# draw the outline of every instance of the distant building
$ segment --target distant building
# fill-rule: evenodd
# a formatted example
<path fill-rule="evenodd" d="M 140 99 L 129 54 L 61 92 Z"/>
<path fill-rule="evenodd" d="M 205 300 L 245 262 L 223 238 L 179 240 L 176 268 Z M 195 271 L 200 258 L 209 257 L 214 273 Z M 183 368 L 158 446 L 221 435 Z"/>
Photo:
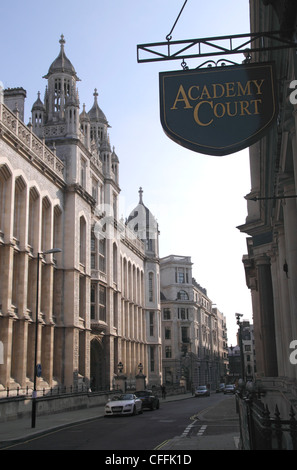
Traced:
<path fill-rule="evenodd" d="M 184 377 L 188 390 L 203 384 L 209 384 L 213 390 L 218 383 L 222 381 L 226 373 L 227 363 L 226 345 L 227 341 L 226 319 L 218 310 L 212 308 L 212 302 L 207 295 L 207 291 L 198 284 L 192 276 L 192 266 L 191 257 L 172 255 L 160 259 L 161 298 L 162 318 L 162 335 L 163 381 L 169 384 L 178 384 Z"/>
<path fill-rule="evenodd" d="M 242 346 L 243 350 L 244 370 L 244 376 L 246 380 L 254 380 L 256 372 L 256 361 L 255 344 L 253 330 L 253 326 L 248 320 L 243 320 L 241 328 L 242 330 Z"/>
<path fill-rule="evenodd" d="M 227 327 L 225 315 L 219 311 L 215 306 L 212 309 L 214 313 L 214 318 L 217 317 L 217 327 L 218 339 L 216 351 L 218 366 L 219 372 L 218 370 L 218 375 L 220 378 L 220 382 L 224 382 L 229 370 L 228 345 Z"/>
<path fill-rule="evenodd" d="M 231 345 L 228 349 L 229 365 L 229 379 L 232 381 L 236 381 L 239 379 L 243 379 L 246 381 L 250 381 L 255 378 L 256 368 L 256 364 L 255 345 L 253 331 L 253 325 L 247 320 L 243 320 L 241 323 L 241 341 L 239 330 L 237 336 L 237 343 L 236 347 Z M 242 343 L 242 349 L 240 348 Z"/>
<path fill-rule="evenodd" d="M 239 345 L 232 346 L 232 344 L 228 349 L 229 368 L 228 381 L 228 382 L 233 383 L 237 382 L 242 376 L 242 370 L 241 353 Z"/>

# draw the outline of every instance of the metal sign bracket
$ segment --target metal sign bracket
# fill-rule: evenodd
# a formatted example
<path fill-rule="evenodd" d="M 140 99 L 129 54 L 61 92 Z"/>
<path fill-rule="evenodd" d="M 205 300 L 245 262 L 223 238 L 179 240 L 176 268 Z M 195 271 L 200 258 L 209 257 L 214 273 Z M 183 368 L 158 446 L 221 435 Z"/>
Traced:
<path fill-rule="evenodd" d="M 251 33 L 245 34 L 194 39 L 173 41 L 169 40 L 165 42 L 151 43 L 137 45 L 137 59 L 138 63 L 162 61 L 175 60 L 181 60 L 226 55 L 233 55 L 242 53 L 245 55 L 260 51 L 268 51 L 280 49 L 297 48 L 296 42 L 290 40 L 281 35 L 280 31 L 275 31 L 271 32 Z"/>

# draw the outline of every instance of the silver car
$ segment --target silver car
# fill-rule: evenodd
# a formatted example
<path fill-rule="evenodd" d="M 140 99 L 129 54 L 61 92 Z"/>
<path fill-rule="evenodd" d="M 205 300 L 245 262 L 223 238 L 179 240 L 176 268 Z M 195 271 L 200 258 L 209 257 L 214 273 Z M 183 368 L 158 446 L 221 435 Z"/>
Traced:
<path fill-rule="evenodd" d="M 235 392 L 235 386 L 231 384 L 227 385 L 226 385 L 224 390 L 224 394 L 234 394 Z"/>
<path fill-rule="evenodd" d="M 198 387 L 195 391 L 195 397 L 206 396 L 210 396 L 210 392 L 207 386 L 205 385 L 201 385 L 203 386 L 198 386 Z"/>

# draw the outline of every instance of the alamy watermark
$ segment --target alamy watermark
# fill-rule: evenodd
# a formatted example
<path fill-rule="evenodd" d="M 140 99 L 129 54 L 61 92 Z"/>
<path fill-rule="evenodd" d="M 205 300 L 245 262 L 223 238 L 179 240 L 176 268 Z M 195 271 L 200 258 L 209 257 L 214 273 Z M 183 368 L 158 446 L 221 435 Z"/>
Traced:
<path fill-rule="evenodd" d="M 292 340 L 289 347 L 291 348 L 289 349 L 293 349 L 289 357 L 290 362 L 292 365 L 296 365 L 297 363 L 297 340 Z"/>
<path fill-rule="evenodd" d="M 98 204 L 95 209 L 95 215 L 97 219 L 94 226 L 94 235 L 99 239 L 120 239 L 123 237 L 133 240 L 137 238 L 141 240 L 153 240 L 157 238 L 158 234 L 158 226 L 156 220 L 144 205 L 140 204 L 133 211 L 126 221 L 121 220 L 117 220 L 113 206 L 109 204 Z"/>
<path fill-rule="evenodd" d="M 294 105 L 297 104 L 297 80 L 294 80 L 290 82 L 289 89 L 294 88 L 294 90 L 290 93 L 289 97 L 290 103 Z"/>

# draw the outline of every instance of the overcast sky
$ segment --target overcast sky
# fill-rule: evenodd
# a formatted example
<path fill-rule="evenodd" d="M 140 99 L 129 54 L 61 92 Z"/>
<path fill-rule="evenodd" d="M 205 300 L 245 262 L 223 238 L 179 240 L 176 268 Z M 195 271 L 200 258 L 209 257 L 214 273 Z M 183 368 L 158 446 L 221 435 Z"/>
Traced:
<path fill-rule="evenodd" d="M 110 140 L 120 160 L 121 214 L 125 219 L 138 202 L 138 188 L 142 186 L 144 203 L 157 218 L 160 231 L 160 257 L 172 254 L 191 256 L 193 264 L 193 276 L 207 291 L 209 297 L 227 317 L 229 344 L 235 344 L 237 327 L 234 313 L 239 312 L 252 322 L 250 293 L 246 286 L 242 257 L 246 252 L 246 235 L 240 233 L 236 227 L 246 222 L 247 206 L 244 197 L 250 190 L 250 178 L 248 150 L 222 157 L 207 156 L 185 149 L 169 139 L 162 130 L 159 115 L 159 72 L 170 70 L 182 70 L 180 60 L 152 63 L 137 63 L 137 44 L 165 41 L 183 5 L 185 0 L 68 0 L 47 2 L 31 0 L 10 2 L 2 2 L 0 35 L 1 45 L 0 80 L 5 88 L 22 86 L 27 92 L 25 120 L 28 124 L 31 109 L 39 90 L 43 99 L 46 83 L 43 77 L 60 50 L 59 40 L 62 33 L 66 40 L 65 51 L 81 80 L 78 85 L 81 110 L 84 102 L 87 111 L 92 107 L 94 88 L 99 92 L 98 101 L 110 124 Z M 188 0 L 172 35 L 172 40 L 176 40 L 249 33 L 249 0 L 214 0 L 210 1 Z M 186 62 L 193 69 L 205 61 L 196 59 Z M 244 57 L 240 55 L 231 58 L 241 64 Z"/>

